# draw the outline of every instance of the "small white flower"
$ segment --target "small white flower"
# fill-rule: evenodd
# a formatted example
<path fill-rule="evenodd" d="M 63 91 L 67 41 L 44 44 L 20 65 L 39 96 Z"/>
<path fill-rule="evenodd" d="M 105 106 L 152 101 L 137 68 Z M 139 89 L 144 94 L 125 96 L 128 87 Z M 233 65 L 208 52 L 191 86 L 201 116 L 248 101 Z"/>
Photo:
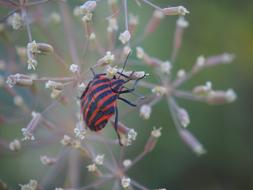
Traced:
<path fill-rule="evenodd" d="M 48 80 L 45 84 L 45 88 L 55 89 L 62 90 L 63 86 L 63 84 L 62 83 L 49 80 L 49 82 Z"/>
<path fill-rule="evenodd" d="M 35 70 L 38 64 L 37 60 L 33 59 L 28 59 L 27 64 L 28 62 L 28 70 L 32 70 L 31 69 Z"/>
<path fill-rule="evenodd" d="M 109 64 L 106 69 L 106 76 L 109 78 L 111 78 L 117 74 L 118 70 L 116 66 L 115 67 L 111 67 Z"/>
<path fill-rule="evenodd" d="M 56 161 L 56 159 L 55 158 L 51 158 L 47 156 L 40 156 L 40 160 L 43 165 L 51 165 L 55 163 Z"/>
<path fill-rule="evenodd" d="M 149 119 L 151 114 L 152 110 L 151 106 L 147 105 L 142 105 L 140 109 L 140 116 L 145 119 Z"/>
<path fill-rule="evenodd" d="M 18 78 L 19 80 L 21 75 L 18 73 L 14 75 L 10 75 L 7 79 L 6 82 L 8 85 L 8 86 L 12 88 L 15 84 L 16 85 Z"/>
<path fill-rule="evenodd" d="M 196 62 L 196 66 L 200 68 L 204 66 L 206 60 L 204 56 L 202 56 L 202 55 L 198 57 Z"/>
<path fill-rule="evenodd" d="M 104 63 L 109 64 L 113 62 L 115 58 L 113 54 L 109 51 L 107 51 L 106 54 L 102 59 Z"/>
<path fill-rule="evenodd" d="M 11 25 L 13 29 L 18 30 L 23 24 L 23 20 L 20 14 L 19 13 L 15 13 L 9 17 L 7 21 L 9 25 Z"/>
<path fill-rule="evenodd" d="M 123 161 L 123 166 L 126 168 L 130 166 L 131 166 L 132 162 L 130 159 L 127 159 Z"/>
<path fill-rule="evenodd" d="M 67 136 L 69 135 L 64 135 L 64 136 L 61 141 L 60 141 L 63 146 L 70 146 L 72 141 L 71 137 Z"/>
<path fill-rule="evenodd" d="M 107 31 L 110 32 L 117 31 L 118 30 L 118 26 L 116 18 L 113 17 L 108 19 L 108 24 Z"/>
<path fill-rule="evenodd" d="M 201 95 L 204 96 L 211 92 L 212 90 L 212 83 L 209 81 L 207 81 L 205 85 L 196 86 L 193 90 L 193 93 L 197 95 Z"/>
<path fill-rule="evenodd" d="M 177 26 L 183 28 L 187 28 L 189 26 L 189 22 L 184 19 L 186 18 L 182 17 L 179 17 L 177 21 Z"/>
<path fill-rule="evenodd" d="M 130 183 L 131 183 L 131 179 L 124 176 L 121 180 L 121 184 L 123 188 L 125 188 L 129 187 Z"/>
<path fill-rule="evenodd" d="M 167 93 L 167 89 L 165 87 L 161 86 L 157 86 L 152 89 L 152 93 L 156 94 L 156 96 L 161 96 Z"/>
<path fill-rule="evenodd" d="M 182 15 L 183 16 L 189 13 L 189 12 L 185 7 L 181 6 L 180 7 L 179 5 L 178 10 L 179 15 Z"/>
<path fill-rule="evenodd" d="M 74 127 L 74 132 L 76 137 L 82 140 L 85 138 L 86 132 L 86 128 L 85 130 L 83 122 L 79 121 L 76 125 L 75 129 Z"/>
<path fill-rule="evenodd" d="M 171 72 L 172 66 L 170 62 L 168 61 L 164 62 L 163 61 L 160 65 L 160 71 L 165 74 L 170 74 Z"/>
<path fill-rule="evenodd" d="M 95 158 L 94 162 L 98 165 L 103 165 L 104 159 L 104 154 L 99 154 L 101 155 L 97 155 Z"/>
<path fill-rule="evenodd" d="M 119 39 L 123 44 L 127 43 L 131 38 L 131 35 L 129 31 L 127 30 L 125 31 L 124 32 L 120 34 Z"/>
<path fill-rule="evenodd" d="M 28 184 L 22 185 L 20 183 L 21 190 L 36 190 L 38 186 L 38 182 L 35 180 L 30 180 Z"/>
<path fill-rule="evenodd" d="M 178 108 L 177 113 L 179 121 L 180 122 L 182 126 L 186 128 L 190 123 L 190 119 L 188 113 L 185 109 L 181 108 Z"/>
<path fill-rule="evenodd" d="M 92 40 L 96 39 L 96 37 L 95 33 L 92 32 L 89 37 L 90 40 Z"/>
<path fill-rule="evenodd" d="M 136 140 L 137 134 L 137 133 L 134 129 L 130 129 L 128 132 L 127 137 L 127 141 L 128 143 L 126 144 L 131 145 L 132 143 L 132 141 Z"/>
<path fill-rule="evenodd" d="M 79 73 L 80 69 L 78 65 L 74 64 L 71 64 L 69 68 L 69 70 L 73 73 Z"/>
<path fill-rule="evenodd" d="M 222 55 L 222 61 L 224 64 L 229 63 L 230 63 L 234 60 L 235 56 L 233 54 L 225 53 Z"/>
<path fill-rule="evenodd" d="M 17 151 L 21 149 L 21 145 L 19 140 L 15 139 L 14 140 L 10 142 L 9 147 L 9 149 L 13 151 Z"/>
<path fill-rule="evenodd" d="M 151 132 L 151 135 L 156 138 L 159 138 L 161 135 L 161 130 L 162 128 L 161 127 L 157 129 L 156 130 L 155 126 Z"/>
<path fill-rule="evenodd" d="M 182 69 L 177 72 L 177 77 L 179 78 L 183 78 L 186 74 L 185 70 Z"/>
<path fill-rule="evenodd" d="M 236 100 L 237 96 L 233 89 L 228 89 L 226 92 L 226 98 L 229 103 L 234 102 Z"/>
<path fill-rule="evenodd" d="M 35 140 L 35 138 L 32 133 L 33 132 L 31 132 L 26 128 L 22 128 L 21 131 L 24 137 L 22 140 Z"/>
<path fill-rule="evenodd" d="M 84 22 L 88 22 L 92 20 L 92 18 L 93 14 L 91 12 L 87 12 L 82 18 L 83 23 Z"/>
<path fill-rule="evenodd" d="M 27 46 L 27 50 L 30 52 L 34 54 L 39 53 L 40 53 L 39 48 L 38 50 L 38 45 L 34 39 L 33 41 L 28 43 Z"/>
<path fill-rule="evenodd" d="M 97 169 L 96 164 L 94 163 L 89 165 L 88 164 L 87 168 L 89 172 L 95 172 Z"/>

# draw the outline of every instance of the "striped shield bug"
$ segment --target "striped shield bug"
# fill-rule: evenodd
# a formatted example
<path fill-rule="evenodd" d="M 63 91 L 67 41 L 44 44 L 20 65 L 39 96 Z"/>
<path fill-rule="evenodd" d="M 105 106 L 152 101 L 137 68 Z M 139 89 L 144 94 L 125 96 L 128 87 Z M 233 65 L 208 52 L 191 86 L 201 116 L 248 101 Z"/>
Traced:
<path fill-rule="evenodd" d="M 96 74 L 92 68 L 91 69 L 93 74 L 93 78 L 88 84 L 86 88 L 82 94 L 80 98 L 81 108 L 81 112 L 83 117 L 84 123 L 85 121 L 87 127 L 92 131 L 99 131 L 104 128 L 112 116 L 115 115 L 114 127 L 117 134 L 120 146 L 122 145 L 120 137 L 118 130 L 118 115 L 117 100 L 120 100 L 131 106 L 136 106 L 135 104 L 120 96 L 120 95 L 128 93 L 134 93 L 135 88 L 139 80 L 140 80 L 146 76 L 145 74 L 141 77 L 136 79 L 132 88 L 130 89 L 124 86 L 128 81 L 133 80 L 131 77 L 136 72 L 133 72 L 129 75 L 123 74 L 124 69 L 127 61 L 126 57 L 123 68 L 121 72 L 117 72 L 112 78 L 107 77 L 106 73 Z M 121 79 L 120 77 L 125 78 Z"/>

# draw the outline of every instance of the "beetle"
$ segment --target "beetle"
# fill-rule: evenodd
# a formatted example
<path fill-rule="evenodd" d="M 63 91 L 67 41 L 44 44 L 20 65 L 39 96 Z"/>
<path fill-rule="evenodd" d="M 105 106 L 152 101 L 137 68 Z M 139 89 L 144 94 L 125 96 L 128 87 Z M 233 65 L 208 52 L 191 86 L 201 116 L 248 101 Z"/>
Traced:
<path fill-rule="evenodd" d="M 81 107 L 81 111 L 82 115 L 87 127 L 92 131 L 99 131 L 103 129 L 106 125 L 112 116 L 115 115 L 115 119 L 114 126 L 120 144 L 122 147 L 120 136 L 118 130 L 118 115 L 117 100 L 120 100 L 131 106 L 135 107 L 135 104 L 120 96 L 122 94 L 129 93 L 133 93 L 138 82 L 147 75 L 143 75 L 141 78 L 135 79 L 134 83 L 133 88 L 130 89 L 124 86 L 128 82 L 133 79 L 131 77 L 134 71 L 128 76 L 123 73 L 127 61 L 126 57 L 122 71 L 116 73 L 120 76 L 117 79 L 114 74 L 113 78 L 108 78 L 105 73 L 95 74 L 94 70 L 91 68 L 93 74 L 93 78 L 88 84 L 86 88 L 82 94 L 80 98 Z M 125 78 L 125 80 L 120 78 L 121 76 Z"/>

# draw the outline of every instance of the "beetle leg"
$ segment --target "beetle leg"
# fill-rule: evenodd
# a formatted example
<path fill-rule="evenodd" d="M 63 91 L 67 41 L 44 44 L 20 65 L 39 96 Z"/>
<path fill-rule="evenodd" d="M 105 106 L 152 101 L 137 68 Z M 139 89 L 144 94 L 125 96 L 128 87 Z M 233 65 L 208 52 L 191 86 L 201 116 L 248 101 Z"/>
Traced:
<path fill-rule="evenodd" d="M 131 106 L 136 107 L 137 105 L 121 97 L 118 97 L 118 99 L 119 99 Z"/>
<path fill-rule="evenodd" d="M 115 129 L 115 130 L 117 134 L 120 146 L 124 146 L 123 145 L 121 142 L 121 138 L 118 131 L 118 110 L 116 106 L 115 111 L 115 125 L 114 123 L 115 127 L 114 125 Z"/>

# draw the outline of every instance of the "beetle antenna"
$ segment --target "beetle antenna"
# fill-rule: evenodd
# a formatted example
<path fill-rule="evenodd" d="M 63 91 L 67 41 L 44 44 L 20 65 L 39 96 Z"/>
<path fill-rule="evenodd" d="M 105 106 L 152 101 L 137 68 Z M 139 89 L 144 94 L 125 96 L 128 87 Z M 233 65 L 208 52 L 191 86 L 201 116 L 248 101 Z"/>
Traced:
<path fill-rule="evenodd" d="M 93 68 L 90 68 L 91 71 L 94 77 L 96 76 L 96 74 Z"/>
<path fill-rule="evenodd" d="M 119 79 L 121 75 L 122 75 L 124 70 L 126 66 L 126 64 L 131 53 L 132 52 L 129 52 L 124 62 L 124 64 L 121 72 L 118 78 Z"/>

